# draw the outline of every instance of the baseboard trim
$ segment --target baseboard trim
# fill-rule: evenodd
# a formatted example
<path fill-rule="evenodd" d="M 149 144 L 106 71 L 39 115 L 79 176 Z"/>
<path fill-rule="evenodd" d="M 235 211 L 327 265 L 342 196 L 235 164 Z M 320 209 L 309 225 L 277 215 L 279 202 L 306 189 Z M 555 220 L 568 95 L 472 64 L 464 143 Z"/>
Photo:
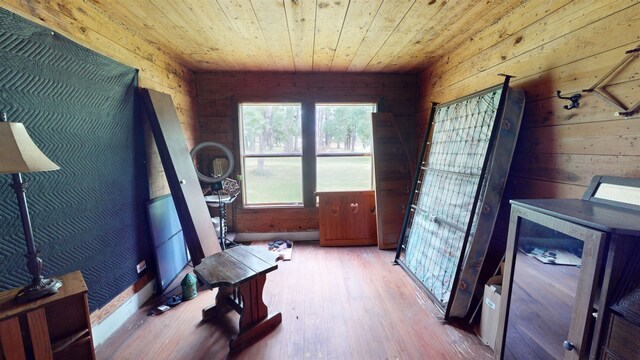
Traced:
<path fill-rule="evenodd" d="M 154 295 L 155 289 L 155 282 L 151 275 L 147 275 L 146 281 L 141 282 L 140 280 L 119 295 L 103 308 L 98 310 L 91 314 L 92 326 L 92 335 L 94 348 L 98 346 L 108 338 L 142 306 L 149 299 Z"/>
<path fill-rule="evenodd" d="M 319 241 L 319 231 L 315 230 L 315 231 L 286 232 L 255 233 L 237 233 L 235 240 L 237 242 L 264 241 L 270 241 L 278 239 L 297 241 Z"/>

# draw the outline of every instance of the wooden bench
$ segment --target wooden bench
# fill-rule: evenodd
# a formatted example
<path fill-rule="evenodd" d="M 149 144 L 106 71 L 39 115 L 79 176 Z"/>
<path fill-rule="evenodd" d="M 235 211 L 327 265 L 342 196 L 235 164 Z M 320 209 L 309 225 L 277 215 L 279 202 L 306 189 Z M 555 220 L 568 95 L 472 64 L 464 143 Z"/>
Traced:
<path fill-rule="evenodd" d="M 231 339 L 229 344 L 231 351 L 238 351 L 250 345 L 264 336 L 277 327 L 282 322 L 282 316 L 280 312 L 269 315 L 268 309 L 263 300 L 262 296 L 267 273 L 277 269 L 276 261 L 282 256 L 258 248 L 247 246 L 238 246 L 204 258 L 200 264 L 195 267 L 194 272 L 199 279 L 211 289 L 219 287 L 215 305 L 203 309 L 203 321 L 218 317 L 234 310 L 240 314 L 239 327 L 239 333 L 237 337 Z"/>

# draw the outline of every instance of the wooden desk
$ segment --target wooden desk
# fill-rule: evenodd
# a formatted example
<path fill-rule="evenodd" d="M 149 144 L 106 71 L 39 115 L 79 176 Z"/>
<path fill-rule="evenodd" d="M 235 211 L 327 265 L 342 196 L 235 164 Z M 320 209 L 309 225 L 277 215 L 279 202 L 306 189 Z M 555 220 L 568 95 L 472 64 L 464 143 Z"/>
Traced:
<path fill-rule="evenodd" d="M 20 289 L 8 290 L 0 293 L 0 359 L 24 359 L 28 358 L 41 359 L 95 359 L 87 298 L 87 287 L 80 272 L 76 271 L 59 277 L 63 284 L 58 293 L 23 304 L 16 304 L 15 299 L 16 294 Z"/>
<path fill-rule="evenodd" d="M 195 267 L 194 272 L 201 281 L 211 289 L 219 287 L 215 305 L 202 309 L 203 321 L 223 315 L 234 309 L 240 314 L 239 327 L 239 333 L 237 337 L 230 340 L 230 351 L 238 351 L 250 345 L 277 327 L 283 319 L 280 312 L 269 315 L 267 306 L 264 304 L 262 296 L 267 273 L 277 269 L 276 261 L 282 257 L 264 250 L 247 246 L 238 246 L 204 258 L 200 264 Z"/>

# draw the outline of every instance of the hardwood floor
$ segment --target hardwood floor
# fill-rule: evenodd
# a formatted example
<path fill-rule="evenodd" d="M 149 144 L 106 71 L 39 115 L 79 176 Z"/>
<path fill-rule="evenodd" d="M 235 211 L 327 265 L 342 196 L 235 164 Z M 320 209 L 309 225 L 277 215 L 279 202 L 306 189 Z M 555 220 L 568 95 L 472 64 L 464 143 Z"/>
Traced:
<path fill-rule="evenodd" d="M 268 274 L 263 298 L 270 310 L 282 312 L 283 320 L 281 325 L 263 339 L 238 354 L 228 355 L 228 341 L 230 334 L 237 332 L 237 314 L 231 313 L 217 323 L 200 321 L 202 308 L 213 303 L 215 291 L 201 290 L 196 297 L 159 316 L 146 316 L 146 307 L 130 318 L 122 327 L 96 350 L 98 359 L 319 359 L 491 359 L 493 352 L 473 334 L 441 322 L 442 315 L 399 266 L 393 266 L 394 251 L 380 251 L 374 246 L 367 247 L 325 248 L 313 243 L 297 242 L 294 247 L 292 262 L 279 262 L 279 269 Z M 267 246 L 263 243 L 253 246 Z"/>

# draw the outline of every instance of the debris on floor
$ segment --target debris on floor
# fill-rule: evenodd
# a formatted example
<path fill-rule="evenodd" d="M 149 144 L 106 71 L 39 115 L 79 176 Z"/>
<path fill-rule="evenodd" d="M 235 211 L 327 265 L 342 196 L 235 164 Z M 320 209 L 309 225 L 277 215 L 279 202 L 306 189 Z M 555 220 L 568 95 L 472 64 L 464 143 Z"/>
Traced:
<path fill-rule="evenodd" d="M 289 240 L 284 240 L 276 239 L 276 240 L 268 242 L 268 250 L 282 255 L 284 261 L 288 261 L 292 259 L 293 242 Z"/>

